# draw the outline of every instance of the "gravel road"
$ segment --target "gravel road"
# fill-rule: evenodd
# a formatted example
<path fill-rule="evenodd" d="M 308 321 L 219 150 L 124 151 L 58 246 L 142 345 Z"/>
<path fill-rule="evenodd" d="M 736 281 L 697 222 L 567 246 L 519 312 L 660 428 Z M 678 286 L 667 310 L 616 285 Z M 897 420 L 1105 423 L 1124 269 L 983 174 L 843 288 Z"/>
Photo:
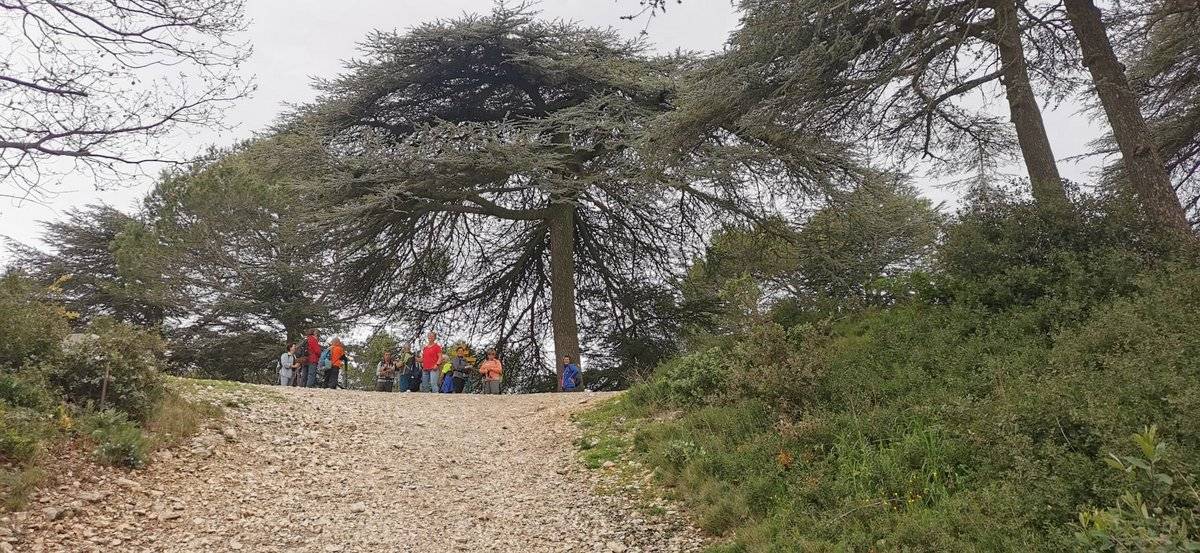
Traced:
<path fill-rule="evenodd" d="M 589 471 L 577 461 L 572 443 L 579 433 L 568 417 L 608 394 L 544 394 L 501 396 L 414 394 L 249 387 L 248 391 L 218 392 L 255 398 L 227 411 L 223 429 L 208 430 L 174 452 L 161 452 L 146 469 L 129 473 L 81 462 L 66 463 L 49 488 L 39 493 L 26 511 L 0 517 L 0 551 L 100 551 L 425 552 L 461 551 L 618 553 L 694 551 L 703 548 L 699 533 L 682 522 L 674 509 L 653 517 L 639 512 L 628 499 L 595 493 L 606 471 Z"/>

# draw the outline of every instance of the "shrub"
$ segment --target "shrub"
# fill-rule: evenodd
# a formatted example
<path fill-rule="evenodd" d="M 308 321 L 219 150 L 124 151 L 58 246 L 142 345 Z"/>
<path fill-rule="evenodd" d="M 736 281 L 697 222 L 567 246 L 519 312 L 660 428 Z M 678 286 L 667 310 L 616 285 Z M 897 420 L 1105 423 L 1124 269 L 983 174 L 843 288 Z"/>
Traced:
<path fill-rule="evenodd" d="M 19 376 L 12 374 L 0 374 L 0 401 L 12 407 L 18 407 L 41 412 L 49 411 L 54 403 L 54 399 L 41 383 L 33 381 L 30 375 Z"/>
<path fill-rule="evenodd" d="M 62 340 L 69 332 L 70 314 L 52 301 L 49 290 L 30 279 L 11 271 L 0 277 L 0 357 L 0 370 L 14 370 L 29 363 L 53 357 L 58 351 Z"/>
<path fill-rule="evenodd" d="M 1195 489 L 1195 475 L 1184 471 L 1167 457 L 1167 444 L 1159 439 L 1156 427 L 1151 426 L 1132 436 L 1138 450 L 1135 455 L 1127 456 L 1110 455 L 1108 459 L 1110 465 L 1130 477 L 1131 488 L 1123 492 L 1115 505 L 1104 509 L 1093 509 L 1082 511 L 1079 516 L 1079 531 L 1075 534 L 1079 544 L 1092 551 L 1200 551 L 1200 498 Z"/>
<path fill-rule="evenodd" d="M 665 406 L 685 406 L 698 405 L 711 400 L 720 392 L 727 379 L 728 368 L 718 349 L 714 348 L 708 350 L 676 357 L 664 363 L 660 368 L 654 382 L 635 394 L 640 394 L 639 400 Z"/>
<path fill-rule="evenodd" d="M 1037 294 L 993 304 L 971 300 L 915 302 L 851 313 L 829 323 L 799 325 L 786 331 L 763 324 L 722 340 L 719 346 L 663 364 L 654 380 L 629 392 L 630 407 L 680 410 L 667 420 L 642 421 L 634 447 L 710 530 L 734 534 L 729 551 L 830 550 L 1001 550 L 1062 551 L 1079 547 L 1072 525 L 1082 505 L 1106 504 L 1119 495 L 1127 498 L 1086 523 L 1102 525 L 1115 544 L 1152 543 L 1136 539 L 1181 541 L 1194 521 L 1180 517 L 1159 517 L 1152 509 L 1161 503 L 1146 487 L 1133 487 L 1103 462 L 1108 450 L 1128 457 L 1130 431 L 1154 420 L 1181 446 L 1170 455 L 1180 466 L 1200 466 L 1200 429 L 1194 423 L 1200 396 L 1200 270 L 1158 261 L 1137 276 L 1123 276 L 1108 284 L 1079 278 L 1093 268 L 1049 278 Z M 719 366 L 731 376 L 714 387 L 699 369 Z M 1153 520 L 1130 520 L 1145 504 Z"/>
<path fill-rule="evenodd" d="M 1128 207 L 1126 198 L 1081 196 L 1074 199 L 1076 216 L 1066 218 L 1048 215 L 1032 201 L 1011 190 L 990 190 L 972 197 L 947 231 L 945 240 L 937 255 L 942 282 L 955 301 L 982 305 L 994 311 L 1048 302 L 1059 310 L 1047 314 L 1048 319 L 1058 322 L 1078 319 L 1086 308 L 1133 291 L 1135 277 L 1154 263 L 1173 256 L 1174 250 L 1161 241 L 1145 241 L 1138 238 L 1150 235 L 1143 222 L 1126 215 L 1138 211 Z"/>
<path fill-rule="evenodd" d="M 20 375 L 0 374 L 0 460 L 21 464 L 34 459 L 42 448 L 42 443 L 53 436 L 55 432 L 54 417 L 55 400 L 29 370 Z"/>
<path fill-rule="evenodd" d="M 93 454 L 97 461 L 105 464 L 135 468 L 142 466 L 145 462 L 150 449 L 150 443 L 137 424 L 129 420 L 124 412 L 112 410 L 106 410 L 88 414 L 79 421 L 79 431 L 94 443 Z"/>
<path fill-rule="evenodd" d="M 99 404 L 106 369 L 110 373 L 106 399 L 107 405 L 126 413 L 136 420 L 145 420 L 153 406 L 162 396 L 164 388 L 162 372 L 165 347 L 161 338 L 153 333 L 125 324 L 100 318 L 89 326 L 85 338 L 66 346 L 60 359 L 46 368 L 46 375 L 51 387 L 61 393 L 67 401 L 82 407 Z"/>
<path fill-rule="evenodd" d="M 42 443 L 55 431 L 50 415 L 22 407 L 12 407 L 0 402 L 0 461 L 19 464 L 32 460 L 40 452 Z"/>

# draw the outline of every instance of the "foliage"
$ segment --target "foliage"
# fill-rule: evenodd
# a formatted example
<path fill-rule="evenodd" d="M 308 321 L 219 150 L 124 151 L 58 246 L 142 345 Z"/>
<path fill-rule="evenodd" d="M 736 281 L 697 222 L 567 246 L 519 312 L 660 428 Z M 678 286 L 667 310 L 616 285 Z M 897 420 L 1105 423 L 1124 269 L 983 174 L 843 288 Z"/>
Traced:
<path fill-rule="evenodd" d="M 719 349 L 714 348 L 709 350 L 682 355 L 666 361 L 659 367 L 656 379 L 630 393 L 642 403 L 668 407 L 690 407 L 700 405 L 713 400 L 712 396 L 723 390 L 729 383 L 731 368 Z"/>
<path fill-rule="evenodd" d="M 134 420 L 144 420 L 162 396 L 164 388 L 162 373 L 164 367 L 165 343 L 158 335 L 126 324 L 99 318 L 88 326 L 82 338 L 64 346 L 62 357 L 44 368 L 49 385 L 69 402 L 80 407 L 98 405 L 106 372 L 109 374 L 105 407 L 127 414 Z"/>
<path fill-rule="evenodd" d="M 1003 158 L 1016 148 L 1009 121 L 972 99 L 997 96 L 1020 79 L 1004 79 L 997 46 L 1002 29 L 992 5 L 952 0 L 901 4 L 871 0 L 831 3 L 818 0 L 766 0 L 740 3 L 742 23 L 732 34 L 727 50 L 686 76 L 679 109 L 666 117 L 667 127 L 660 133 L 668 145 L 683 145 L 715 129 L 727 129 L 741 136 L 754 136 L 783 149 L 824 137 L 903 158 L 915 154 L 956 172 L 963 170 L 962 160 Z M 1022 13 L 1018 31 L 1039 49 L 1033 76 L 1055 97 L 1070 91 L 1077 82 L 1061 77 L 1079 69 L 1064 62 L 1069 58 L 1064 41 L 1045 37 L 1053 22 L 1061 22 L 1061 14 L 1045 14 L 1039 6 Z M 796 139 L 790 131 L 801 127 L 805 137 Z"/>
<path fill-rule="evenodd" d="M 424 24 L 402 33 L 373 33 L 364 44 L 365 56 L 337 78 L 321 82 L 323 97 L 295 113 L 291 125 L 319 131 L 334 170 L 331 178 L 308 189 L 320 206 L 329 241 L 336 246 L 341 273 L 357 304 L 419 328 L 429 323 L 473 336 L 497 334 L 497 347 L 508 352 L 536 348 L 552 333 L 558 353 L 580 358 L 577 324 L 589 329 L 588 335 L 625 343 L 633 336 L 655 336 L 654 315 L 640 299 L 658 293 L 641 283 L 666 281 L 675 271 L 675 244 L 695 242 L 717 218 L 741 217 L 767 209 L 764 181 L 792 191 L 804 189 L 784 179 L 748 182 L 710 167 L 696 171 L 691 163 L 666 168 L 646 161 L 637 147 L 655 116 L 671 108 L 675 71 L 692 60 L 686 56 L 652 57 L 641 42 L 621 39 L 615 31 L 538 19 L 527 6 L 511 7 L 499 3 L 490 13 Z"/>
<path fill-rule="evenodd" d="M 702 259 L 694 260 L 681 284 L 683 309 L 701 314 L 690 318 L 687 334 L 723 334 L 745 330 L 746 325 L 769 318 L 794 322 L 819 319 L 829 314 L 887 304 L 906 298 L 908 291 L 888 284 L 929 266 L 942 224 L 942 216 L 909 185 L 880 177 L 844 192 L 835 193 L 826 204 L 797 225 L 778 218 L 764 220 L 751 227 L 727 226 L 714 236 Z"/>
<path fill-rule="evenodd" d="M 184 398 L 178 391 L 168 388 L 143 425 L 144 429 L 151 434 L 153 448 L 169 447 L 177 445 L 199 432 L 203 425 L 210 421 L 220 419 L 223 415 L 222 407 L 206 401 L 191 401 Z"/>
<path fill-rule="evenodd" d="M 182 298 L 174 297 L 163 279 L 164 271 L 154 263 L 162 258 L 154 250 L 159 246 L 152 241 L 152 235 L 141 221 L 114 208 L 100 205 L 92 205 L 83 209 L 69 211 L 63 220 L 44 224 L 42 241 L 50 245 L 50 250 L 42 251 L 26 246 L 13 247 L 13 253 L 22 259 L 22 267 L 43 284 L 56 286 L 67 309 L 79 314 L 79 322 L 85 323 L 97 317 L 105 316 L 133 324 L 159 326 L 168 314 L 177 309 Z"/>
<path fill-rule="evenodd" d="M 28 408 L 10 405 L 6 403 L 0 403 L 0 460 L 10 463 L 23 463 L 31 460 L 39 454 L 43 443 L 54 431 L 53 425 L 46 413 Z"/>
<path fill-rule="evenodd" d="M 167 333 L 172 345 L 171 363 L 178 372 L 265 383 L 274 379 L 274 361 L 282 350 L 280 340 L 297 341 L 308 328 L 336 329 L 340 325 L 333 308 L 344 304 L 332 283 L 337 272 L 306 226 L 313 215 L 291 191 L 298 182 L 321 178 L 325 171 L 321 156 L 313 151 L 312 143 L 297 135 L 281 134 L 220 152 L 160 181 L 144 201 L 145 218 L 154 232 L 155 249 L 143 252 L 142 260 L 155 255 L 174 292 L 186 298 Z"/>
<path fill-rule="evenodd" d="M 1111 454 L 1107 460 L 1111 466 L 1131 476 L 1136 487 L 1147 491 L 1148 497 L 1143 497 L 1143 491 L 1127 491 L 1120 496 L 1116 505 L 1103 509 L 1093 509 L 1080 512 L 1077 539 L 1082 546 L 1092 551 L 1200 551 L 1200 496 L 1195 487 L 1195 475 L 1190 472 L 1164 469 L 1167 460 L 1167 444 L 1159 439 L 1156 426 L 1149 426 L 1131 437 L 1138 450 L 1137 455 L 1121 456 Z"/>
<path fill-rule="evenodd" d="M 1126 452 L 1129 432 L 1153 420 L 1181 446 L 1170 455 L 1174 467 L 1200 465 L 1200 433 L 1192 420 L 1200 405 L 1200 375 L 1193 360 L 1200 356 L 1200 273 L 1186 256 L 1138 239 L 1137 225 L 1123 218 L 1118 198 L 1081 198 L 1081 221 L 1039 221 L 1027 200 L 1006 196 L 979 198 L 949 229 L 923 292 L 898 302 L 784 327 L 763 318 L 662 364 L 652 380 L 629 391 L 626 410 L 613 416 L 637 417 L 634 456 L 650 463 L 661 481 L 674 489 L 705 529 L 730 536 L 729 551 L 830 550 L 1001 550 L 1056 551 L 1078 547 L 1073 525 L 1080 509 L 1128 492 L 1143 498 L 1086 521 L 1113 531 L 1116 540 L 1177 538 L 1193 522 L 1180 514 L 1190 499 L 1174 491 L 1159 520 L 1151 487 L 1130 485 L 1105 464 L 1106 451 Z M 1130 520 L 1139 501 L 1148 505 L 1153 522 Z M 1123 466 L 1137 466 L 1120 453 Z"/>
<path fill-rule="evenodd" d="M 97 461 L 106 464 L 133 468 L 137 468 L 146 463 L 151 444 L 137 423 L 130 421 L 124 412 L 108 409 L 92 413 L 80 418 L 78 425 L 79 432 L 90 439 L 94 445 L 93 454 Z"/>
<path fill-rule="evenodd" d="M 10 407 L 22 408 L 42 412 L 49 412 L 54 404 L 54 400 L 51 395 L 42 384 L 29 375 L 4 374 L 0 372 L 0 402 Z"/>
<path fill-rule="evenodd" d="M 1113 43 L 1121 52 L 1129 67 L 1128 76 L 1135 89 L 1159 154 L 1171 175 L 1181 201 L 1194 222 L 1200 214 L 1200 82 L 1195 78 L 1194 69 L 1200 61 L 1200 45 L 1189 38 L 1189 30 L 1200 24 L 1200 5 L 1152 0 L 1135 0 L 1106 6 L 1110 9 L 1110 30 L 1114 35 Z M 1126 179 L 1120 163 L 1113 163 L 1104 170 L 1105 185 L 1118 187 Z M 1110 153 L 1116 148 L 1112 136 L 1107 136 L 1093 144 L 1098 153 Z"/>
<path fill-rule="evenodd" d="M 200 328 L 172 328 L 167 337 L 172 349 L 169 361 L 170 369 L 177 374 L 197 378 L 229 380 L 256 383 L 278 382 L 277 361 L 284 348 L 278 333 L 258 329 L 244 321 L 220 329 Z"/>
<path fill-rule="evenodd" d="M 61 408 L 56 412 L 56 401 L 32 371 L 23 371 L 16 374 L 0 371 L 0 503 L 4 509 L 13 510 L 23 508 L 32 492 L 44 477 L 44 471 L 38 467 L 38 461 L 43 457 L 48 445 L 58 438 L 59 432 L 67 418 Z"/>
<path fill-rule="evenodd" d="M 15 370 L 26 364 L 48 359 L 54 355 L 63 339 L 69 332 L 70 313 L 54 300 L 51 290 L 20 273 L 10 270 L 0 276 L 0 338 L 0 370 Z"/>
<path fill-rule="evenodd" d="M 1149 239 L 1153 234 L 1143 221 L 1133 216 L 1132 201 L 1126 196 L 1076 196 L 1073 200 L 1077 210 L 1077 217 L 1066 219 L 1040 213 L 1034 204 L 1010 188 L 989 187 L 975 190 L 947 234 L 937 256 L 939 266 L 946 278 L 946 291 L 959 301 L 979 304 L 992 309 L 1034 305 L 1045 302 L 1085 309 L 1090 305 L 1133 290 L 1134 276 L 1159 260 L 1172 257 L 1174 253 L 1169 243 Z"/>

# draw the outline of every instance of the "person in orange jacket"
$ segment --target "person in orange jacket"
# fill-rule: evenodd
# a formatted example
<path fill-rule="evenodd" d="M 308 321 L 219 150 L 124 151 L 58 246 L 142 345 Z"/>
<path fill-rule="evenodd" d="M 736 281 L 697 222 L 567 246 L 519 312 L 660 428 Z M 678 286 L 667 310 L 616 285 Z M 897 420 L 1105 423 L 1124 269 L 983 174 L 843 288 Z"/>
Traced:
<path fill-rule="evenodd" d="M 345 365 L 346 352 L 344 346 L 339 338 L 334 338 L 331 344 L 331 366 L 326 370 L 325 379 L 325 386 L 332 389 L 337 387 L 339 372 Z"/>
<path fill-rule="evenodd" d="M 483 378 L 483 393 L 488 394 L 499 394 L 503 368 L 501 363 L 494 348 L 488 348 L 486 355 L 486 359 L 480 364 L 479 371 Z"/>

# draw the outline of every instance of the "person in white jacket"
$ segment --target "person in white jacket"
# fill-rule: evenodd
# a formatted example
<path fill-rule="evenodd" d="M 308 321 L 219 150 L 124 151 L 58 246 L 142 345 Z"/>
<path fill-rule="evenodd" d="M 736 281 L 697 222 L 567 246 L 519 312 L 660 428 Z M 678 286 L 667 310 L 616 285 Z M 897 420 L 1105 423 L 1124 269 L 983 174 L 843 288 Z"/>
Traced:
<path fill-rule="evenodd" d="M 289 343 L 286 351 L 279 357 L 279 377 L 281 386 L 288 386 L 293 384 L 294 371 L 298 368 L 299 364 L 295 356 L 295 351 L 296 347 L 295 343 Z"/>

